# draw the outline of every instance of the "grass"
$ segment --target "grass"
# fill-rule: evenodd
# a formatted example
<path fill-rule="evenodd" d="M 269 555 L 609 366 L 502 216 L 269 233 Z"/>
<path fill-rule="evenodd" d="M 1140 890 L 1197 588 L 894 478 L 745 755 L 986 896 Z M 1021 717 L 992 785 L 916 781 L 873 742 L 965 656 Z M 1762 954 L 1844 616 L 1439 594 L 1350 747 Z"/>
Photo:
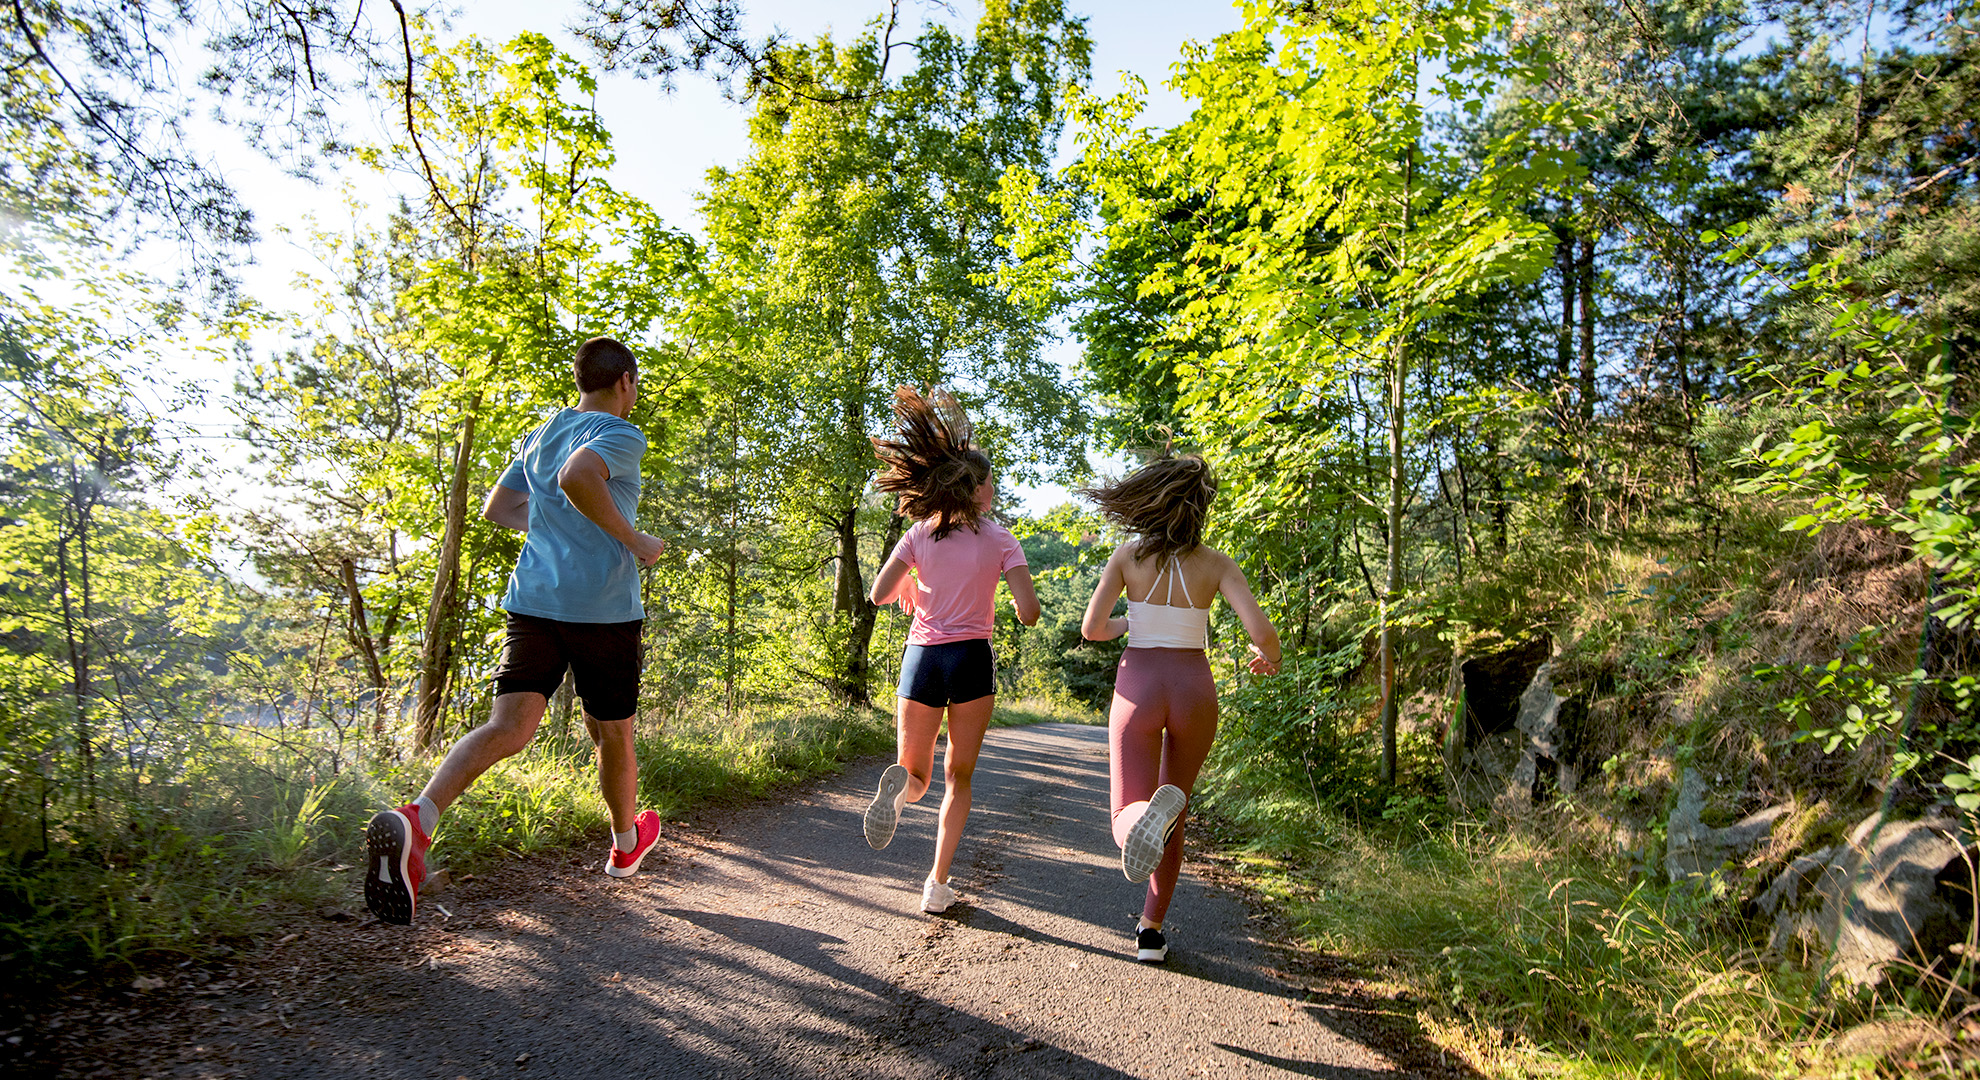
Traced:
<path fill-rule="evenodd" d="M 1592 828 L 1569 826 L 1551 833 L 1526 826 L 1421 817 L 1359 824 L 1287 792 L 1243 788 L 1220 776 L 1206 804 L 1263 891 L 1292 918 L 1309 947 L 1349 958 L 1390 981 L 1418 1006 L 1418 1022 L 1432 1039 L 1488 1077 L 1871 1077 L 1980 1075 L 1980 1061 L 1960 1059 L 1941 1035 L 1921 1040 L 1903 1033 L 1947 1031 L 1950 1010 L 1898 978 L 1876 993 L 1825 986 L 1820 974 L 1766 958 L 1737 912 L 1737 899 L 1710 888 L 1671 887 L 1632 877 Z"/>
<path fill-rule="evenodd" d="M 350 903 L 365 823 L 378 807 L 405 802 L 423 785 L 435 762 L 425 757 L 330 777 L 314 773 L 310 754 L 220 733 L 168 781 L 135 776 L 114 796 L 106 783 L 93 826 L 74 826 L 54 837 L 46 857 L 0 858 L 0 961 L 18 992 L 41 986 L 120 981 L 163 963 L 219 957 L 273 935 L 296 911 Z M 880 709 L 781 708 L 752 709 L 732 719 L 717 711 L 689 715 L 637 737 L 641 802 L 668 818 L 836 773 L 849 760 L 893 749 L 893 717 Z M 587 739 L 547 730 L 530 749 L 495 766 L 450 808 L 437 831 L 439 863 L 462 870 L 603 837 L 609 826 Z M 999 708 L 993 723 L 1096 722 L 1088 710 L 1046 701 L 1017 700 Z"/>

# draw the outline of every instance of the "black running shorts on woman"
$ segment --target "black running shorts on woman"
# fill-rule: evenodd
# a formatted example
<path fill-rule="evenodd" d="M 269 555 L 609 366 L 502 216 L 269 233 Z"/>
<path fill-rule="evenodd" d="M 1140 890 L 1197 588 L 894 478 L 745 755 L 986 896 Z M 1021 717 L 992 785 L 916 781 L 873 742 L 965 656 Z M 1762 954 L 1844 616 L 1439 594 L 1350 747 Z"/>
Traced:
<path fill-rule="evenodd" d="M 605 723 L 631 718 L 636 709 L 641 663 L 641 620 L 618 623 L 572 623 L 507 612 L 505 648 L 494 676 L 496 696 L 528 691 L 549 697 L 560 688 L 567 668 L 574 674 L 576 691 L 588 716 Z"/>
<path fill-rule="evenodd" d="M 897 695 L 924 705 L 939 707 L 976 700 L 995 693 L 995 670 L 991 644 L 988 639 L 973 639 L 929 645 L 906 645 L 903 655 Z"/>

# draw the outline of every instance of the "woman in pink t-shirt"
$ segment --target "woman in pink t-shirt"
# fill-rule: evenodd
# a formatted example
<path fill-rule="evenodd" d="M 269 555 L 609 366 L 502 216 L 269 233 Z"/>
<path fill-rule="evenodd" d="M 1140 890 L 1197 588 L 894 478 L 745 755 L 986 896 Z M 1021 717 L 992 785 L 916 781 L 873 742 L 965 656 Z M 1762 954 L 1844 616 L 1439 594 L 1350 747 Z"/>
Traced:
<path fill-rule="evenodd" d="M 920 800 L 930 786 L 935 742 L 947 715 L 948 747 L 944 756 L 945 793 L 941 805 L 934 862 L 923 889 L 923 910 L 939 914 L 955 902 L 948 871 L 971 805 L 971 777 L 994 706 L 995 674 L 990 644 L 998 579 L 1008 581 L 1019 621 L 1035 624 L 1040 610 L 1022 548 L 1007 529 L 987 517 L 996 495 L 989 458 L 971 445 L 969 422 L 950 395 L 937 391 L 928 400 L 908 386 L 896 390 L 897 439 L 873 441 L 884 466 L 876 486 L 899 497 L 899 513 L 914 520 L 874 582 L 871 598 L 876 605 L 898 601 L 912 616 L 897 692 L 897 763 L 886 769 L 863 822 L 867 839 L 875 849 L 884 848 L 893 837 L 904 804 Z"/>

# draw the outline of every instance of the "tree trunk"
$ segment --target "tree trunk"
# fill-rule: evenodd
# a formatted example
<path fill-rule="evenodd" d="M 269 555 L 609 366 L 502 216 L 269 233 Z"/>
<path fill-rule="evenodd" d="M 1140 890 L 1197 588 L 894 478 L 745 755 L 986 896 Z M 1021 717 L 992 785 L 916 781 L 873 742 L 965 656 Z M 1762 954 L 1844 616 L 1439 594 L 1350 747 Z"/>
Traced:
<path fill-rule="evenodd" d="M 438 736 L 453 655 L 453 627 L 458 603 L 458 569 L 465 528 L 469 482 L 477 416 L 482 397 L 478 390 L 472 397 L 461 425 L 447 503 L 444 527 L 422 645 L 414 746 L 421 751 L 431 748 Z"/>
<path fill-rule="evenodd" d="M 1689 263 L 1680 266 L 1678 300 L 1679 309 L 1674 338 L 1673 356 L 1679 385 L 1684 426 L 1684 447 L 1692 499 L 1700 499 L 1702 478 L 1696 435 L 1696 420 L 1695 397 L 1690 370 L 1689 345 L 1689 314 L 1686 301 L 1689 296 L 1690 284 Z"/>
<path fill-rule="evenodd" d="M 739 519 L 741 496 L 739 449 L 740 438 L 739 397 L 732 397 L 730 422 L 731 450 L 729 469 L 731 488 L 728 499 L 727 544 L 725 572 L 725 700 L 726 713 L 732 721 L 737 712 L 738 656 L 737 650 L 739 563 L 740 550 Z"/>
<path fill-rule="evenodd" d="M 862 706 L 870 704 L 871 644 L 877 624 L 878 607 L 870 601 L 858 561 L 857 503 L 837 518 L 836 529 L 839 549 L 834 609 L 851 612 L 852 620 L 847 641 L 846 663 L 838 680 L 838 695 L 844 703 Z M 882 567 L 904 531 L 903 518 L 890 514 L 887 533 L 879 562 Z"/>
<path fill-rule="evenodd" d="M 374 735 L 384 734 L 387 723 L 387 688 L 377 648 L 370 632 L 362 594 L 358 585 L 354 560 L 344 557 L 340 566 L 343 584 L 348 598 L 350 640 L 365 660 L 367 676 L 373 689 L 375 712 Z"/>
<path fill-rule="evenodd" d="M 1578 402 L 1585 440 L 1589 440 L 1593 429 L 1597 396 L 1594 338 L 1595 318 L 1595 240 L 1591 234 L 1579 238 L 1579 256 L 1576 266 L 1576 281 L 1579 298 L 1579 369 Z"/>
<path fill-rule="evenodd" d="M 1381 783 L 1392 787 L 1396 782 L 1398 720 L 1396 634 L 1390 618 L 1403 593 L 1403 564 L 1402 519 L 1406 487 L 1404 450 L 1406 390 L 1410 358 L 1405 339 L 1399 336 L 1391 347 L 1385 389 L 1388 429 L 1388 484 L 1386 522 L 1387 572 L 1380 614 L 1381 721 L 1383 745 L 1381 771 Z M 1404 162 L 1402 244 L 1406 244 L 1413 221 L 1413 176 L 1416 147 L 1411 145 Z M 1399 247 L 1398 266 L 1407 270 L 1407 247 Z"/>
<path fill-rule="evenodd" d="M 1391 619 L 1403 591 L 1403 562 L 1402 519 L 1405 494 L 1403 414 L 1408 353 L 1400 340 L 1392 347 L 1388 373 L 1389 461 L 1386 518 L 1387 573 L 1381 608 L 1380 658 L 1382 751 L 1381 782 L 1392 787 L 1396 783 L 1398 722 L 1396 636 Z"/>
<path fill-rule="evenodd" d="M 83 481 L 72 460 L 69 464 L 70 511 L 74 514 L 73 527 L 67 535 L 58 535 L 56 547 L 58 578 L 66 643 L 70 663 L 78 756 L 84 784 L 86 810 L 93 816 L 95 808 L 94 764 L 95 750 L 89 707 L 92 662 L 89 637 L 91 598 L 88 559 L 88 535 L 95 496 L 93 486 Z M 72 569 L 69 544 L 76 543 L 81 556 Z M 81 592 L 79 612 L 71 586 L 79 587 Z"/>
<path fill-rule="evenodd" d="M 574 672 L 568 669 L 554 696 L 554 731 L 559 745 L 568 747 L 575 740 L 572 733 L 575 708 L 575 681 Z"/>
<path fill-rule="evenodd" d="M 1558 377 L 1564 393 L 1567 380 L 1572 376 L 1574 315 L 1575 299 L 1579 288 L 1574 255 L 1574 238 L 1570 235 L 1563 235 L 1556 243 L 1555 262 L 1561 277 L 1561 311 L 1556 343 Z"/>

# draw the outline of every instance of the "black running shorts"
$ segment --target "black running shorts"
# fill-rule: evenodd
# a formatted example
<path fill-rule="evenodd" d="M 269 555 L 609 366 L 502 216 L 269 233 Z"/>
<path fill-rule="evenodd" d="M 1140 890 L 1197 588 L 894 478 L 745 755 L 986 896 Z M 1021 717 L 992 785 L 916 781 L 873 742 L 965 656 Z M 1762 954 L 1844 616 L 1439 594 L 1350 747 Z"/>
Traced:
<path fill-rule="evenodd" d="M 550 696 L 560 688 L 567 668 L 574 674 L 576 692 L 587 715 L 596 720 L 610 722 L 627 719 L 635 713 L 642 662 L 640 633 L 643 621 L 603 624 L 565 622 L 507 612 L 505 646 L 494 676 L 496 696 L 525 691 Z"/>
<path fill-rule="evenodd" d="M 972 701 L 995 693 L 995 667 L 990 641 L 985 638 L 930 645 L 907 645 L 904 651 L 897 695 L 935 708 Z"/>

